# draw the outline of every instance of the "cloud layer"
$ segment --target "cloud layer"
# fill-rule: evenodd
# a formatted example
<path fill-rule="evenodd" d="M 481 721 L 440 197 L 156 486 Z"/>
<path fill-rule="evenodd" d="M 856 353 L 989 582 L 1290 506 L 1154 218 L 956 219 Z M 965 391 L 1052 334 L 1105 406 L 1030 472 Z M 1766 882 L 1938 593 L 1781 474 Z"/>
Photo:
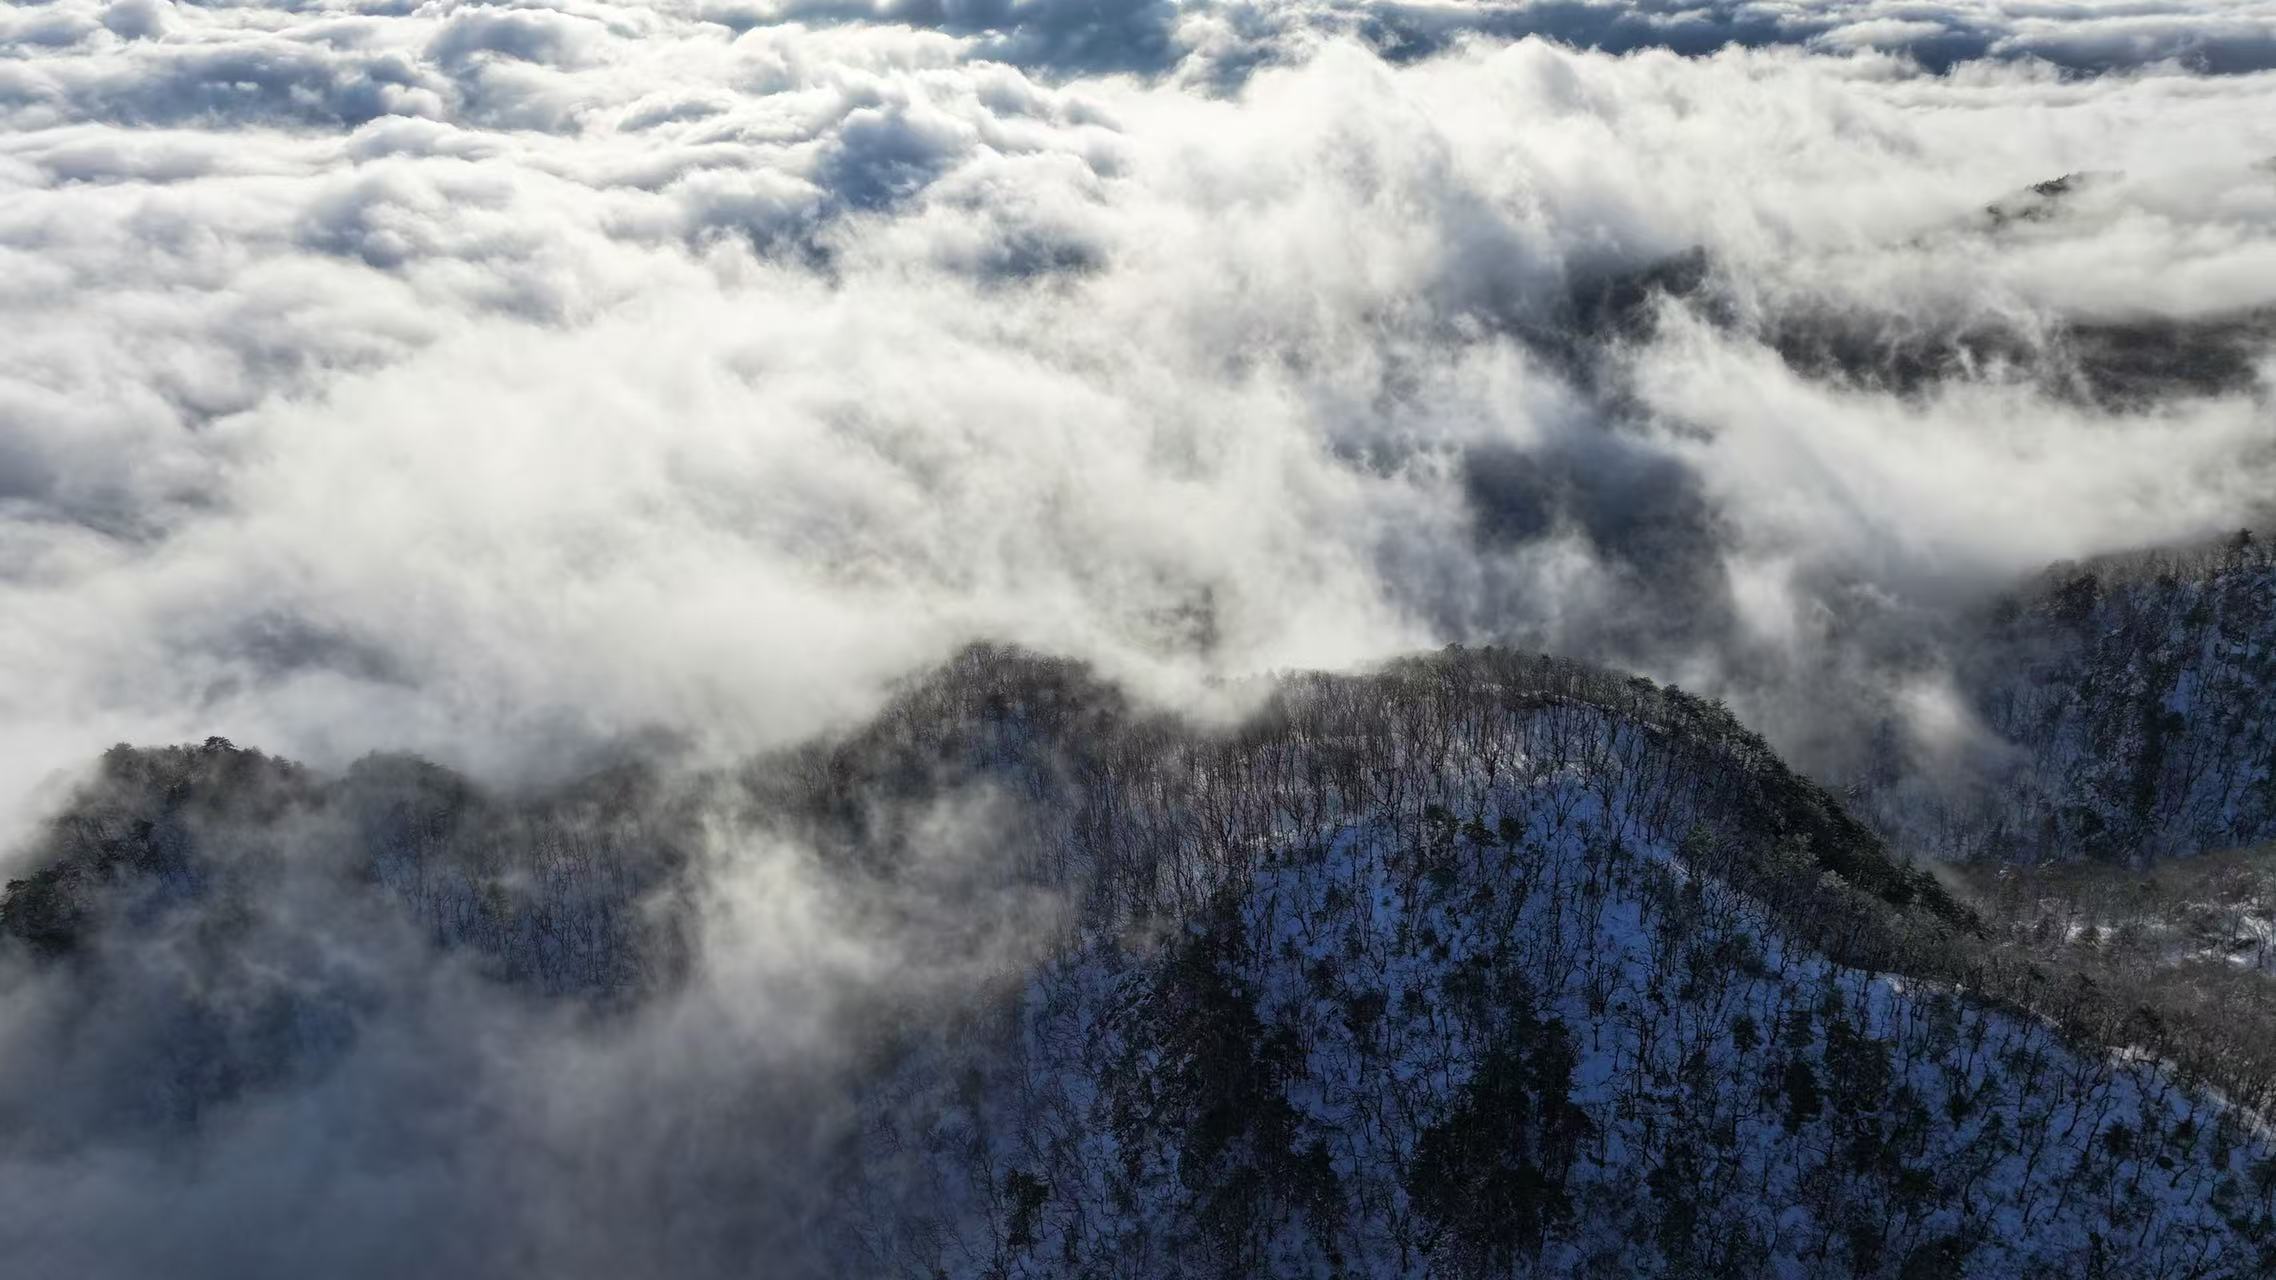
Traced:
<path fill-rule="evenodd" d="M 1888 657 L 1862 641 L 2044 560 L 2233 526 L 2270 490 L 2266 319 L 2276 295 L 2276 75 L 2200 73 L 2256 67 L 2276 6 L 2089 5 L 925 6 L 191 6 L 62 2 L 0 18 L 0 289 L 12 327 L 0 360 L 0 746 L 19 816 L 25 787 L 113 741 L 231 736 L 323 762 L 405 745 L 505 778 L 561 771 L 641 734 L 735 752 L 800 737 L 869 703 L 883 682 L 981 634 L 1089 656 L 1145 690 L 1187 698 L 1206 677 L 1355 661 L 1453 639 L 1550 645 L 1725 692 L 1793 749 L 1817 747 L 1820 695 Z M 2138 331 L 2183 349 L 2207 377 L 2104 385 L 2095 346 Z M 1539 31 L 1630 56 L 1504 37 Z"/>
<path fill-rule="evenodd" d="M 1148 698 L 1206 709 L 1223 677 L 1367 661 L 1449 641 L 1521 643 L 1633 667 L 1723 696 L 1800 758 L 1835 772 L 1882 707 L 1964 740 L 1943 674 L 1957 612 L 2045 561 L 2234 528 L 2276 494 L 2269 382 L 2276 347 L 2276 3 L 951 3 L 173 4 L 60 0 L 0 19 L 0 843 L 55 801 L 54 780 L 113 742 L 231 737 L 322 765 L 407 747 L 505 784 L 558 777 L 627 751 L 717 759 L 801 740 L 873 707 L 889 682 L 983 636 L 1086 657 Z M 791 1273 L 836 1038 L 815 1023 L 918 975 L 967 986 L 1035 945 L 1037 903 L 850 896 L 791 838 L 731 825 L 701 849 L 699 958 L 684 994 L 606 1023 L 502 993 L 382 920 L 314 913 L 283 883 L 242 945 L 254 969 L 372 1000 L 354 1052 L 311 1083 L 254 1098 L 191 1161 L 166 1144 L 82 1142 L 168 1037 L 140 996 L 185 981 L 163 937 L 97 1009 L 68 978 L 28 974 L 0 1000 L 0 1103 L 51 1108 L 1 1171 L 55 1274 L 145 1274 L 190 1255 L 233 1273 L 605 1273 L 771 1256 Z M 981 793 L 914 823 L 951 866 L 1004 856 Z M 307 831 L 310 860 L 346 837 Z"/>
<path fill-rule="evenodd" d="M 30 964 L 9 935 L 0 976 L 0 1223 L 14 1275 L 92 1280 L 146 1276 L 825 1276 L 839 1241 L 815 1226 L 841 1193 L 828 1176 L 849 1128 L 879 1011 L 942 1006 L 1032 962 L 1058 900 L 1041 889 L 1006 888 L 999 871 L 1017 825 L 988 790 L 947 791 L 894 812 L 910 850 L 891 879 L 850 874 L 844 850 L 741 817 L 749 802 L 725 784 L 623 785 L 612 806 L 578 793 L 504 807 L 405 761 L 367 762 L 346 779 L 314 784 L 257 758 L 208 748 L 199 762 L 111 760 L 74 833 L 139 813 L 166 874 L 123 873 L 105 904 L 133 917 L 79 932 L 69 958 Z M 665 955 L 681 937 L 701 961 L 684 967 Z M 443 920 L 477 927 L 445 941 Z M 156 785 L 124 782 L 147 767 Z"/>

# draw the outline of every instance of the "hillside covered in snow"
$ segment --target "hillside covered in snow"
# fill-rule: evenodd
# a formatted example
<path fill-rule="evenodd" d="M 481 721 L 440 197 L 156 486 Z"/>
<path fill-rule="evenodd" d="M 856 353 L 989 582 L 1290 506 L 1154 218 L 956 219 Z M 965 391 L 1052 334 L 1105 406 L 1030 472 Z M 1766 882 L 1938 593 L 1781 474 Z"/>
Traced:
<path fill-rule="evenodd" d="M 180 1238 L 253 1269 L 378 1275 L 418 1258 L 441 1274 L 1113 1275 L 2261 1275 L 2276 1244 L 2276 1155 L 2257 1116 L 2276 1082 L 2021 949 L 1711 702 L 1593 667 L 1505 651 L 1450 651 L 1361 676 L 1285 676 L 1239 724 L 1211 730 L 1138 709 L 1078 665 L 979 648 L 905 691 L 864 728 L 722 772 L 622 767 L 578 789 L 515 798 L 486 793 L 427 764 L 379 757 L 331 778 L 227 745 L 112 753 L 4 897 L 0 1171 L 40 1274 L 133 1275 Z M 214 1200 L 223 1172 L 282 1162 L 298 1179 L 273 1205 Z M 106 1200 L 168 1208 L 135 1243 L 77 1230 Z M 407 1167 L 449 1170 L 436 1202 L 373 1193 Z M 322 1100 L 322 1131 L 290 1128 Z"/>
<path fill-rule="evenodd" d="M 2245 848 L 2276 840 L 2276 580 L 2276 549 L 2248 529 L 2214 543 L 2056 565 L 1976 617 L 1959 643 L 1958 683 L 1965 706 L 1990 739 L 1949 764 L 1935 784 L 1865 788 L 1866 810 L 1908 848 L 1945 860 L 2026 863 L 2086 860 L 2143 864 L 2180 856 Z"/>

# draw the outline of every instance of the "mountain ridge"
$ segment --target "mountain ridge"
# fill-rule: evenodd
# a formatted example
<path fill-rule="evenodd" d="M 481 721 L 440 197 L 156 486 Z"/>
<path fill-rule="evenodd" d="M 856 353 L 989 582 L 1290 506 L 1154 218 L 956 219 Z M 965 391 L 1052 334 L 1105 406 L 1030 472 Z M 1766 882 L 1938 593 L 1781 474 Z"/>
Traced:
<path fill-rule="evenodd" d="M 396 971 L 471 974 L 475 999 L 583 1007 L 566 1044 L 674 1003 L 705 966 L 703 833 L 720 825 L 795 842 L 808 866 L 895 934 L 922 934 L 961 987 L 853 987 L 819 1025 L 858 1050 L 815 1088 L 845 1115 L 819 1147 L 788 1273 L 1054 1274 L 1305 1274 L 1340 1265 L 1405 1274 L 1932 1274 L 1973 1257 L 1981 1275 L 2141 1265 L 2204 1278 L 2250 1274 L 2276 1222 L 2252 1206 L 2263 1132 L 2233 1060 L 2204 1061 L 2088 984 L 2058 982 L 1925 870 L 1898 861 L 1876 835 L 1712 701 L 1583 664 L 1498 650 L 1444 650 L 1360 676 L 1290 675 L 1242 725 L 1209 732 L 1140 709 L 1078 664 L 980 645 L 908 688 L 864 728 L 691 783 L 618 772 L 610 785 L 531 801 L 485 795 L 427 764 L 378 757 L 330 781 L 222 742 L 106 758 L 107 787 L 50 828 L 52 862 L 0 898 L 0 929 L 18 942 L 0 980 L 84 983 L 79 1021 L 178 1063 L 161 1119 L 107 1130 L 126 1145 L 201 1141 L 258 1097 L 310 1087 L 412 1000 Z M 654 1245 L 681 1270 L 734 1274 L 736 1235 Z M 957 805 L 983 815 L 977 848 L 942 862 Z M 690 1114 L 746 1112 L 731 1069 Z M 705 1155 L 710 1178 L 746 1179 L 731 1149 Z M 317 939 L 331 965 L 279 978 Z M 971 935 L 994 906 L 1009 932 Z"/>

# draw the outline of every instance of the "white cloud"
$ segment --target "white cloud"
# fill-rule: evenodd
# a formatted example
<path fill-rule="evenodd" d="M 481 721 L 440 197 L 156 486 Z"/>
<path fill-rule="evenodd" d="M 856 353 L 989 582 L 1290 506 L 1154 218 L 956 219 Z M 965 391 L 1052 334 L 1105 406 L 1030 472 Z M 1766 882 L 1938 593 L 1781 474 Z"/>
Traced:
<path fill-rule="evenodd" d="M 1077 654 L 1170 703 L 1207 697 L 1212 677 L 1345 664 L 1456 639 L 1548 646 L 1718 691 L 1808 759 L 1838 757 L 1853 697 L 1885 696 L 1927 741 L 1972 744 L 1975 729 L 1931 663 L 1889 658 L 1971 594 L 2046 560 L 2233 526 L 2276 493 L 2269 385 L 2276 265 L 2275 5 L 1913 4 L 679 4 L 202 6 L 67 1 L 0 12 L 0 837 L 60 797 L 52 778 L 112 743 L 229 737 L 322 764 L 408 747 L 503 780 L 562 774 L 622 740 L 663 732 L 720 755 L 791 741 L 861 712 L 888 680 L 986 636 Z M 389 939 L 279 926 L 401 984 L 338 1074 L 235 1112 L 195 1181 L 114 1153 L 14 1165 L 17 1211 L 64 1223 L 150 1217 L 136 1234 L 72 1232 L 86 1270 L 147 1271 L 187 1252 L 244 1270 L 402 1271 L 404 1239 L 453 1241 L 441 1269 L 574 1271 L 750 1234 L 789 1215 L 612 1240 L 652 1196 L 746 1211 L 802 1189 L 797 1159 L 753 1183 L 749 1134 L 803 1153 L 792 1074 L 831 1066 L 790 1034 L 876 982 L 965 981 L 1033 931 L 1034 901 L 969 912 L 841 894 L 787 842 L 723 833 L 696 985 L 627 1025 L 567 1026 L 442 968 L 387 964 Z M 44 988 L 0 1006 L 0 1072 L 18 1098 L 52 1068 Z M 1001 856 L 986 810 L 943 812 L 923 834 L 948 860 Z M 2148 364 L 2097 370 L 2096 342 L 2147 342 Z M 462 1144 L 396 1129 L 405 1114 L 486 1137 Z"/>
<path fill-rule="evenodd" d="M 0 41 L 0 287 L 13 329 L 0 358 L 0 755 L 17 787 L 114 740 L 232 735 L 324 761 L 400 744 L 505 774 L 561 768 L 616 735 L 662 728 L 731 750 L 795 736 L 865 703 L 882 680 L 979 633 L 1075 651 L 1165 694 L 1212 674 L 1349 661 L 1451 638 L 1548 643 L 1723 686 L 1792 745 L 1808 742 L 1747 645 L 1808 649 L 1831 580 L 1915 607 L 2034 560 L 2240 520 L 2268 473 L 2265 382 L 2115 407 L 2059 396 L 2011 361 L 2060 358 L 2072 325 L 2225 321 L 2276 305 L 2276 76 L 2205 77 L 2171 65 L 2083 80 L 2031 63 L 1979 63 L 1936 77 L 1888 55 L 1576 53 L 1533 41 L 1392 61 L 1339 35 L 1422 12 L 1180 7 L 1156 78 L 1078 74 L 1065 32 L 1112 22 L 1070 9 L 919 11 L 810 29 L 684 6 L 120 9 L 65 3 L 12 13 Z M 1970 23 L 2021 49 L 2141 21 L 2138 6 L 1754 6 L 1685 17 L 1768 24 L 1797 42 Z M 1696 246 L 1706 250 L 1713 303 L 1598 356 L 1571 343 L 1573 295 Z M 1972 375 L 1902 396 L 1780 361 L 1764 343 L 1795 329 L 1844 335 L 1848 360 L 1993 327 L 2009 337 Z M 1983 210 L 2031 183 L 2084 169 L 2121 173 L 2002 224 Z M 1684 16 L 1537 4 L 1660 27 Z M 2207 39 L 2267 24 L 2242 5 Z"/>

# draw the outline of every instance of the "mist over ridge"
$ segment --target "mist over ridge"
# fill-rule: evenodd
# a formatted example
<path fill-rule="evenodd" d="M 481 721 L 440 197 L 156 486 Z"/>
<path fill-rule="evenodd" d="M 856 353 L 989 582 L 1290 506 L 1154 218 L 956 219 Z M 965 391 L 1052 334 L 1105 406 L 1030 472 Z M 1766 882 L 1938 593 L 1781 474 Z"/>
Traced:
<path fill-rule="evenodd" d="M 2276 1257 L 2276 386 L 2276 0 L 515 0 L 45 0 L 0 11 L 0 1272 L 33 1276 L 1053 1277 L 1065 1275 L 2257 1276 Z"/>

